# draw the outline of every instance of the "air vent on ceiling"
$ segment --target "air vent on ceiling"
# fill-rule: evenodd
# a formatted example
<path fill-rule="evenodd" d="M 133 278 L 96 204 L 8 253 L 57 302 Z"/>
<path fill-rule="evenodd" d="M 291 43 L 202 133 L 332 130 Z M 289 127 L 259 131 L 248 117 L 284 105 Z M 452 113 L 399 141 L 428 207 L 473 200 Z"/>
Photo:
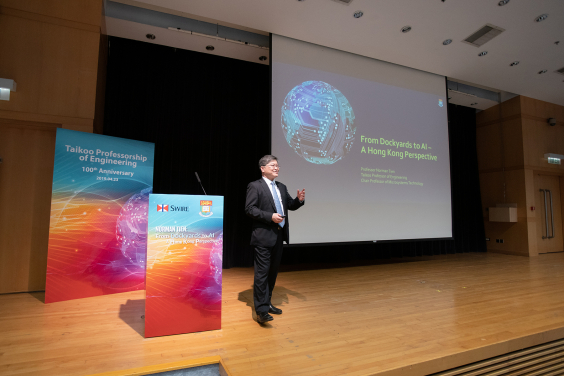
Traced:
<path fill-rule="evenodd" d="M 563 74 L 564 76 L 564 66 L 563 68 L 556 70 L 556 73 Z"/>
<path fill-rule="evenodd" d="M 352 1 L 353 0 L 332 0 L 334 1 L 345 5 L 349 5 Z"/>
<path fill-rule="evenodd" d="M 480 47 L 502 33 L 502 32 L 506 30 L 490 24 L 486 24 L 486 25 L 475 32 L 464 40 L 463 42 L 465 42 L 476 47 Z"/>

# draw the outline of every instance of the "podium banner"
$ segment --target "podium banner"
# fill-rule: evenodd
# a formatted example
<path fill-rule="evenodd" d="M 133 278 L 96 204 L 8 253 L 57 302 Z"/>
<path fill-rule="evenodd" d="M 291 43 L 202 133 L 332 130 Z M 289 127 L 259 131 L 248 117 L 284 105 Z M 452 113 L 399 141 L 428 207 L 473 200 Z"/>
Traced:
<path fill-rule="evenodd" d="M 145 317 L 145 337 L 152 337 L 211 330 L 221 328 L 222 267 L 223 245 L 223 218 L 224 198 L 219 196 L 176 195 L 150 194 L 149 199 Z"/>
<path fill-rule="evenodd" d="M 46 284 L 46 303 L 144 289 L 145 273 L 148 196 L 152 192 L 153 176 L 154 144 L 145 142 L 63 129 L 57 129 L 53 178 Z"/>

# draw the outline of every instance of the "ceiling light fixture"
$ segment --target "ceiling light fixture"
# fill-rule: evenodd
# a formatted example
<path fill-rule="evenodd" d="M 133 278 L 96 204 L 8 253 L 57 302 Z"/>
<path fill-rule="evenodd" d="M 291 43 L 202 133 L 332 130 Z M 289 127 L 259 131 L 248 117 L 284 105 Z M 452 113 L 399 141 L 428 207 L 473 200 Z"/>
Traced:
<path fill-rule="evenodd" d="M 519 64 L 521 62 L 517 61 L 515 61 L 511 63 L 510 66 L 515 66 Z"/>
<path fill-rule="evenodd" d="M 266 56 L 260 56 L 259 59 L 260 61 L 264 61 L 268 59 L 267 58 Z M 298 1 L 302 1 L 304 0 L 300 0 Z"/>
<path fill-rule="evenodd" d="M 442 44 L 446 46 L 447 45 L 451 44 L 452 42 L 452 40 L 451 39 L 447 39 L 443 41 Z"/>
<path fill-rule="evenodd" d="M 474 106 L 478 104 L 477 102 L 473 102 L 475 103 L 471 103 L 471 106 Z"/>
<path fill-rule="evenodd" d="M 538 74 L 542 74 L 547 73 L 547 70 L 545 69 L 540 71 L 539 70 Z"/>
<path fill-rule="evenodd" d="M 560 41 L 557 41 L 553 44 L 558 45 L 560 44 Z"/>
<path fill-rule="evenodd" d="M 488 51 L 483 51 L 477 56 L 484 56 L 488 54 Z"/>
<path fill-rule="evenodd" d="M 146 34 L 146 38 L 152 40 L 156 39 L 156 36 L 153 34 Z"/>
<path fill-rule="evenodd" d="M 354 18 L 358 18 L 357 19 L 363 16 L 363 11 L 357 11 L 353 14 Z"/>
<path fill-rule="evenodd" d="M 548 17 L 548 14 L 543 14 L 539 16 L 535 19 L 536 22 L 540 22 L 544 20 Z"/>
<path fill-rule="evenodd" d="M 411 29 L 411 26 L 404 26 L 401 30 L 402 33 L 406 33 L 410 31 L 411 31 L 412 27 Z"/>
<path fill-rule="evenodd" d="M 210 45 L 206 46 L 206 50 L 211 51 L 212 51 L 216 48 L 213 47 L 215 46 Z"/>
<path fill-rule="evenodd" d="M 498 6 L 502 6 L 507 4 L 510 0 L 501 0 L 500 2 L 499 0 Z"/>

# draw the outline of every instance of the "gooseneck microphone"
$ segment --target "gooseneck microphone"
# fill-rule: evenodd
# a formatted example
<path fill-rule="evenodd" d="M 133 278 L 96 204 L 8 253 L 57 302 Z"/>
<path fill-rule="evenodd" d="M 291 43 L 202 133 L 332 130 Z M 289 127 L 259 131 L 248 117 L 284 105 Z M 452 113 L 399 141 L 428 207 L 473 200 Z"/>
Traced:
<path fill-rule="evenodd" d="M 195 175 L 202 188 L 202 191 L 203 189 L 205 195 L 207 195 L 207 194 L 202 184 L 197 172 L 195 172 Z"/>

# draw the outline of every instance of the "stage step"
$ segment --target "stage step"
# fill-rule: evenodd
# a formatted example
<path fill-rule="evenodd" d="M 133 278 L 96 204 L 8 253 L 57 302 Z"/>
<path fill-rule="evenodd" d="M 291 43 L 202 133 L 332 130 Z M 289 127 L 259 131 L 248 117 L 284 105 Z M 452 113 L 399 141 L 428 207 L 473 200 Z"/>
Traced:
<path fill-rule="evenodd" d="M 558 340 L 516 351 L 510 353 L 476 362 L 463 366 L 433 374 L 428 376 L 533 376 L 541 376 L 564 375 L 564 340 Z"/>
<path fill-rule="evenodd" d="M 223 362 L 220 356 L 213 356 L 204 358 L 194 359 L 162 364 L 139 367 L 130 369 L 111 371 L 89 376 L 149 376 L 153 375 L 168 376 L 232 376 Z"/>

